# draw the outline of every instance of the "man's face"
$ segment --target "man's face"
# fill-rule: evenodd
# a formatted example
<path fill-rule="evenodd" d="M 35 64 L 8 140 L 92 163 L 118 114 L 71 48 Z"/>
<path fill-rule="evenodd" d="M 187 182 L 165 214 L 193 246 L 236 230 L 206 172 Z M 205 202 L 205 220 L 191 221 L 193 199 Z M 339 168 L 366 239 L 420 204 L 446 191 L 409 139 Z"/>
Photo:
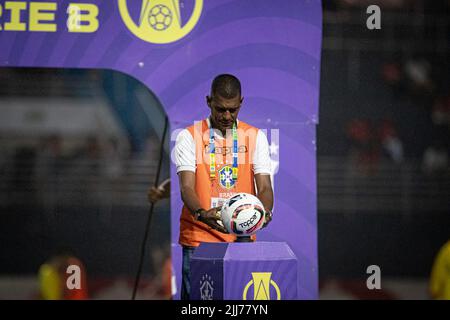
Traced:
<path fill-rule="evenodd" d="M 228 129 L 232 129 L 233 123 L 236 121 L 243 99 L 240 95 L 230 99 L 226 99 L 222 97 L 217 95 L 207 96 L 207 103 L 211 110 L 211 119 L 215 128 L 220 130 L 224 132 Z"/>

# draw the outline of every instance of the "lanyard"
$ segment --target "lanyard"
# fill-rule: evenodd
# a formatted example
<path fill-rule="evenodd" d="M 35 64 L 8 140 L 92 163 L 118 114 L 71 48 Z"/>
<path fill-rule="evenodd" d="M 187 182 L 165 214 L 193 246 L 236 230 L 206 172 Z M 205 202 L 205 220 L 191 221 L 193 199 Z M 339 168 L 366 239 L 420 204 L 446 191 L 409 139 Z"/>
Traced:
<path fill-rule="evenodd" d="M 233 144 L 233 151 L 232 155 L 233 155 L 232 178 L 236 182 L 238 175 L 238 136 L 237 132 L 236 123 L 234 123 L 232 128 Z M 211 125 L 210 130 L 209 148 L 210 156 L 210 179 L 213 180 L 216 178 L 216 168 L 215 149 L 215 145 L 214 130 Z"/>

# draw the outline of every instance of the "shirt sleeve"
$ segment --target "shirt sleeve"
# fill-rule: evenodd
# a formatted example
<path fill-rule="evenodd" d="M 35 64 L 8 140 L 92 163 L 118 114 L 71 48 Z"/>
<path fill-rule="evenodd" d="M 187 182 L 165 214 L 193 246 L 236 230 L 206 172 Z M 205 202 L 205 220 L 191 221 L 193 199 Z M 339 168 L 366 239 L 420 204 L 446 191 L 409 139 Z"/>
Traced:
<path fill-rule="evenodd" d="M 271 164 L 268 141 L 266 135 L 259 129 L 256 139 L 256 144 L 255 151 L 253 157 L 253 168 L 254 174 L 271 174 Z"/>
<path fill-rule="evenodd" d="M 192 136 L 187 129 L 183 129 L 177 136 L 174 151 L 174 157 L 177 169 L 177 173 L 184 171 L 189 171 L 196 172 L 195 151 L 195 143 Z"/>

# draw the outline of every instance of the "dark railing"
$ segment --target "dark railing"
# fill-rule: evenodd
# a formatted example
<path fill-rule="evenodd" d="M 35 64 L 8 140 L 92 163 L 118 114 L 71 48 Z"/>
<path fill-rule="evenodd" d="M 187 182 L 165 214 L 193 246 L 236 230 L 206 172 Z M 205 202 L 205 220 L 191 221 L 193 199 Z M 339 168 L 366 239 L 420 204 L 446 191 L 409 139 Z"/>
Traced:
<path fill-rule="evenodd" d="M 450 168 L 438 175 L 429 175 L 422 171 L 420 160 L 410 160 L 398 165 L 382 162 L 377 165 L 358 165 L 342 158 L 334 157 L 320 157 L 318 164 L 318 206 L 319 212 L 333 212 L 342 213 L 363 212 L 384 213 L 391 211 L 406 213 L 420 211 L 450 211 L 449 197 L 450 193 Z"/>
<path fill-rule="evenodd" d="M 20 204 L 41 204 L 47 206 L 66 205 L 81 206 L 86 205 L 103 206 L 107 205 L 142 206 L 147 205 L 146 193 L 148 189 L 154 182 L 156 166 L 152 161 L 137 160 L 128 160 L 121 165 L 109 166 L 107 160 L 88 160 L 75 162 L 69 161 L 60 161 L 56 167 L 40 164 L 31 165 L 27 162 L 21 163 L 14 162 L 14 167 L 9 166 L 0 171 L 0 206 Z"/>
<path fill-rule="evenodd" d="M 419 50 L 422 52 L 437 52 L 444 53 L 448 51 L 449 46 L 448 35 L 450 24 L 449 16 L 443 13 L 438 15 L 434 15 L 417 13 L 410 13 L 394 12 L 381 9 L 381 29 L 373 30 L 369 30 L 366 25 L 366 20 L 370 15 L 366 13 L 365 7 L 358 10 L 332 12 L 334 11 L 324 11 L 323 18 L 323 50 L 341 50 L 379 52 L 404 52 L 412 50 Z"/>
<path fill-rule="evenodd" d="M 398 165 L 382 162 L 375 166 L 358 165 L 343 157 L 326 157 L 321 156 L 318 160 L 318 212 L 329 212 L 344 213 L 361 212 L 384 213 L 392 211 L 404 213 L 420 211 L 450 211 L 449 197 L 450 193 L 450 169 L 438 175 L 429 176 L 422 171 L 420 161 L 410 160 Z M 4 167 L 0 172 L 0 206 L 17 204 L 38 203 L 51 206 L 58 205 L 104 205 L 143 206 L 147 205 L 146 192 L 155 177 L 156 165 L 151 161 L 144 159 L 133 159 L 116 166 L 108 166 L 108 161 L 90 160 L 74 163 L 61 161 L 57 168 L 36 164 L 31 167 L 29 163 L 19 164 L 15 163 L 14 167 Z"/>

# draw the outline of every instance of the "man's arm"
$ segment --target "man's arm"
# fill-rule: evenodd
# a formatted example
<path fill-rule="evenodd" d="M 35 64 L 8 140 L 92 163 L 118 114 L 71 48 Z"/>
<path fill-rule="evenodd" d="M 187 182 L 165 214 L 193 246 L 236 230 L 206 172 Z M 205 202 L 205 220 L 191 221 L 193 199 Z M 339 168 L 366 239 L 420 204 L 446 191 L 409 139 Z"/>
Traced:
<path fill-rule="evenodd" d="M 260 130 L 257 135 L 255 152 L 253 156 L 253 167 L 256 185 L 257 187 L 257 196 L 262 203 L 266 212 L 265 223 L 263 227 L 266 227 L 268 223 L 272 220 L 272 216 L 271 212 L 273 207 L 273 193 L 271 181 L 270 177 L 271 169 L 271 163 L 268 140 L 265 134 Z"/>
<path fill-rule="evenodd" d="M 224 233 L 228 233 L 226 229 L 221 225 L 217 222 L 220 220 L 220 216 L 218 213 L 221 208 L 212 208 L 208 210 L 201 207 L 198 197 L 194 188 L 195 184 L 195 173 L 190 171 L 180 171 L 178 174 L 182 200 L 188 209 L 193 213 L 200 209 L 204 209 L 200 213 L 198 220 L 206 224 L 212 228 L 219 231 Z"/>
<path fill-rule="evenodd" d="M 190 171 L 182 171 L 178 173 L 179 178 L 179 182 L 182 200 L 186 206 L 192 213 L 201 208 L 200 202 L 198 198 L 194 189 L 195 183 L 195 173 Z"/>
<path fill-rule="evenodd" d="M 270 175 L 266 174 L 257 174 L 256 173 L 255 178 L 257 189 L 257 196 L 264 206 L 265 210 L 268 211 L 266 210 L 272 211 L 273 205 L 273 192 L 270 177 Z"/>

